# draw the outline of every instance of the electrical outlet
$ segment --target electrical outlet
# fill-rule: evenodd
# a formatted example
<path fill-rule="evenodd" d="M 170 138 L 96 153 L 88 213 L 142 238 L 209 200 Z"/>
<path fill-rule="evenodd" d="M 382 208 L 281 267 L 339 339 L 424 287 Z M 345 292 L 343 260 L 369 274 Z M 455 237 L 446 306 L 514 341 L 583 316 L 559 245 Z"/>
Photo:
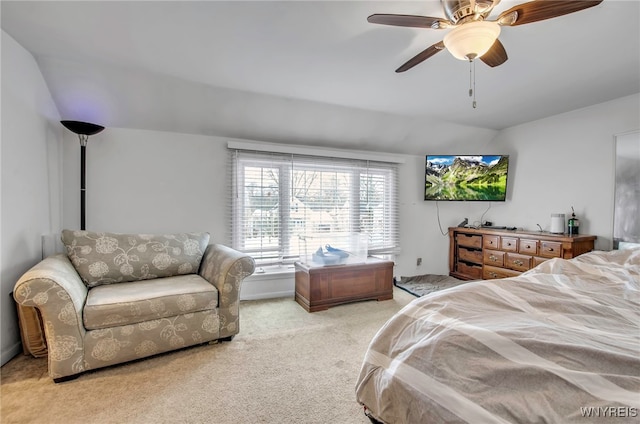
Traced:
<path fill-rule="evenodd" d="M 422 258 L 417 258 L 416 264 L 418 265 L 416 266 L 420 266 L 422 263 Z"/>

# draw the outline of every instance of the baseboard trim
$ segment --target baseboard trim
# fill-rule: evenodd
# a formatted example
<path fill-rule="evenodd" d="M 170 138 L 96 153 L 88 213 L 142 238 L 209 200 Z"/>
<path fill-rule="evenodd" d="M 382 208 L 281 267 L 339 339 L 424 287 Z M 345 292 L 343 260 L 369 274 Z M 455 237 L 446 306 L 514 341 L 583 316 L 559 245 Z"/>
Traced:
<path fill-rule="evenodd" d="M 240 300 L 253 300 L 294 296 L 295 290 L 295 279 L 293 271 L 285 274 L 255 274 L 243 281 L 240 294 Z"/>
<path fill-rule="evenodd" d="M 255 294 L 242 295 L 240 299 L 242 301 L 269 299 L 272 298 L 291 297 L 293 298 L 295 294 L 295 290 L 286 290 L 288 291 L 273 292 L 253 293 Z"/>

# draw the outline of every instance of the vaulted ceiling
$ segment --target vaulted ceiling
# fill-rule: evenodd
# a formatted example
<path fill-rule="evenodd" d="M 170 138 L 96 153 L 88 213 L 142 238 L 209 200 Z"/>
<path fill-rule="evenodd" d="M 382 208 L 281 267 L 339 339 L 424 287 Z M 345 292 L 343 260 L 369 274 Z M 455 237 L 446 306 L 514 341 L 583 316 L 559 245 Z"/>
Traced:
<path fill-rule="evenodd" d="M 135 128 L 373 150 L 414 154 L 456 152 L 471 141 L 488 141 L 501 129 L 640 92 L 640 1 L 607 0 L 595 7 L 557 18 L 515 27 L 503 27 L 500 37 L 510 59 L 494 69 L 478 61 L 475 67 L 477 108 L 473 108 L 469 97 L 470 65 L 442 52 L 403 74 L 393 70 L 428 46 L 441 40 L 446 31 L 369 24 L 366 17 L 374 13 L 444 16 L 440 1 L 161 1 L 119 2 L 1 1 L 1 28 L 35 57 L 63 119 L 86 120 L 110 127 Z M 504 0 L 494 8 L 491 18 L 521 1 Z"/>

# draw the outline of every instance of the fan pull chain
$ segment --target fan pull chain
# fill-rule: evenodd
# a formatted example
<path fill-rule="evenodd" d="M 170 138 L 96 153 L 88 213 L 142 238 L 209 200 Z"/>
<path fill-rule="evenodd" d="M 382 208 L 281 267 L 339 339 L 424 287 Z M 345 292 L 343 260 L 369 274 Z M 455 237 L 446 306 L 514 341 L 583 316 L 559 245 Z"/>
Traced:
<path fill-rule="evenodd" d="M 473 97 L 472 105 L 474 109 L 475 107 L 476 109 L 477 105 L 475 94 L 476 90 L 475 73 L 475 61 L 472 59 L 469 60 L 470 66 L 470 76 L 469 97 Z"/>

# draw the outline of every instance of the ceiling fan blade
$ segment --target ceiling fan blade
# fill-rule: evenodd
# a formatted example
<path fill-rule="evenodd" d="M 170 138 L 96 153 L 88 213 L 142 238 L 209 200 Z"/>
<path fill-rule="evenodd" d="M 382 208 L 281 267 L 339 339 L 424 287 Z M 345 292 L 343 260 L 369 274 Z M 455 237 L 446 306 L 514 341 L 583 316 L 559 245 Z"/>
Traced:
<path fill-rule="evenodd" d="M 389 25 L 406 27 L 427 28 L 438 29 L 450 27 L 452 23 L 445 19 L 441 18 L 412 15 L 384 14 L 373 14 L 366 19 L 370 23 Z"/>
<path fill-rule="evenodd" d="M 396 70 L 395 72 L 398 73 L 404 72 L 419 64 L 425 60 L 429 58 L 445 48 L 444 42 L 441 41 L 437 43 L 432 45 L 426 49 L 409 60 Z"/>
<path fill-rule="evenodd" d="M 521 25 L 548 19 L 580 11 L 600 4 L 604 0 L 597 0 L 593 1 L 589 0 L 538 0 L 521 4 L 513 7 L 501 13 L 496 21 L 501 25 L 514 26 Z"/>
<path fill-rule="evenodd" d="M 480 58 L 484 63 L 491 67 L 495 67 L 500 65 L 504 63 L 508 58 L 506 51 L 503 45 L 497 38 L 496 40 L 490 49 L 483 55 Z"/>

